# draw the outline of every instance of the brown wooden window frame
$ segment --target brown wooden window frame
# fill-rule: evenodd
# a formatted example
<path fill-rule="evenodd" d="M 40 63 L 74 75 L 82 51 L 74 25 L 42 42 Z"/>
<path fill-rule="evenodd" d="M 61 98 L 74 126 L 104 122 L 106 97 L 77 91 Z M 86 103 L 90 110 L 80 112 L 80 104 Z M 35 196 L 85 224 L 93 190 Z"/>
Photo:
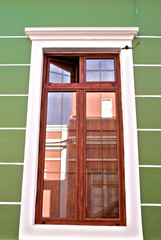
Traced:
<path fill-rule="evenodd" d="M 40 126 L 39 155 L 38 169 L 36 202 L 35 217 L 35 224 L 54 224 L 77 225 L 90 225 L 121 226 L 125 226 L 126 224 L 125 190 L 124 163 L 124 152 L 123 129 L 121 94 L 120 65 L 119 56 L 118 54 L 95 54 L 44 54 L 43 80 L 42 91 Z M 77 92 L 77 110 L 78 114 L 77 119 L 77 143 L 79 142 L 76 155 L 78 159 L 77 163 L 76 172 L 77 177 L 76 184 L 76 218 L 72 219 L 57 218 L 50 218 L 42 217 L 42 203 L 44 167 L 45 142 L 47 110 L 47 96 L 48 92 L 70 92 L 68 91 Z M 110 218 L 101 219 L 95 218 L 86 218 L 86 211 L 85 204 L 86 200 L 85 189 L 85 176 L 86 138 L 85 134 L 86 124 L 85 111 L 86 107 L 85 94 L 88 92 L 115 92 L 116 100 L 117 126 L 117 137 L 118 165 L 119 187 L 119 218 L 115 219 Z M 79 57 L 79 69 L 76 70 L 79 76 L 79 83 L 78 81 L 78 77 L 75 83 L 53 83 L 49 82 L 49 65 L 55 56 L 75 56 Z M 114 59 L 115 81 L 109 82 L 86 82 L 86 59 L 93 59 L 104 58 Z"/>

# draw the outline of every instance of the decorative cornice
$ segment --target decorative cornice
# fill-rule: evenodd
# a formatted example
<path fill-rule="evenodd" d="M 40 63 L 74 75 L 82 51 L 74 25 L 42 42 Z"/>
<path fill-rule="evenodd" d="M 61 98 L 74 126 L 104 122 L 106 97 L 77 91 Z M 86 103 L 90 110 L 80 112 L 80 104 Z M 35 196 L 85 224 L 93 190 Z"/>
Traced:
<path fill-rule="evenodd" d="M 106 41 L 122 41 L 133 40 L 136 36 L 140 28 L 136 27 L 41 27 L 32 27 L 30 28 L 25 28 L 25 32 L 28 37 L 33 41 L 48 41 L 52 40 L 65 41 L 69 40 L 70 41 L 97 41 L 95 40 L 101 41 L 99 40 Z"/>

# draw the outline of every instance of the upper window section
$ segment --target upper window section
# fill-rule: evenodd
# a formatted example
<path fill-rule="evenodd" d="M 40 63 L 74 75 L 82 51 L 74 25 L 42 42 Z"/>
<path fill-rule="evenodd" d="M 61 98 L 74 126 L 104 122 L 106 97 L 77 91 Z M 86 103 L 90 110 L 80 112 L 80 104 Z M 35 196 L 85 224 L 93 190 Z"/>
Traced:
<path fill-rule="evenodd" d="M 102 82 L 106 81 L 111 82 L 115 81 L 115 72 L 114 63 L 114 59 L 86 59 L 86 81 L 89 82 Z"/>
<path fill-rule="evenodd" d="M 105 54 L 101 54 L 96 58 L 92 56 L 88 55 L 88 56 L 81 54 L 83 55 L 77 56 L 59 56 L 55 55 L 48 58 L 48 65 L 47 82 L 51 84 L 60 84 L 83 83 L 90 83 L 94 82 L 105 83 L 113 84 L 113 83 L 117 82 L 117 56 L 113 54 L 114 55 L 111 54 L 108 58 L 104 56 L 106 55 Z"/>

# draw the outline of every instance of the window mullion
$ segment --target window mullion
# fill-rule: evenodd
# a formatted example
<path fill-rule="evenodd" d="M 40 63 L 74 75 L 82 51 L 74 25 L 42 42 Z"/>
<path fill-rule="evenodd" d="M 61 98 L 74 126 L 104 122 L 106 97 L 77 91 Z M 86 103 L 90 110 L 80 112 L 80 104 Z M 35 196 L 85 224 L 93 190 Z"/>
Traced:
<path fill-rule="evenodd" d="M 78 190 L 77 188 L 78 194 L 78 210 L 77 208 L 78 216 L 78 221 L 83 221 L 84 211 L 84 194 L 85 196 L 84 189 L 84 115 L 85 117 L 84 110 L 85 112 L 84 103 L 84 90 L 79 90 L 78 93 L 78 105 L 77 103 L 78 109 L 77 107 L 78 115 L 78 148 L 77 152 L 78 164 L 77 170 L 78 178 Z"/>

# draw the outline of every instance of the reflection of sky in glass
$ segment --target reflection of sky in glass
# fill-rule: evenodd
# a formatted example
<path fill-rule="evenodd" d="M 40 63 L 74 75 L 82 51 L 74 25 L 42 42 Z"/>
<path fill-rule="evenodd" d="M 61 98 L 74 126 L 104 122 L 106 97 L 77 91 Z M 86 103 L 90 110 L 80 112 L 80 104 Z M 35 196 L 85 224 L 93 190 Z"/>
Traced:
<path fill-rule="evenodd" d="M 48 94 L 47 113 L 47 125 L 68 125 L 71 112 L 72 112 L 72 92 L 49 92 Z"/>

